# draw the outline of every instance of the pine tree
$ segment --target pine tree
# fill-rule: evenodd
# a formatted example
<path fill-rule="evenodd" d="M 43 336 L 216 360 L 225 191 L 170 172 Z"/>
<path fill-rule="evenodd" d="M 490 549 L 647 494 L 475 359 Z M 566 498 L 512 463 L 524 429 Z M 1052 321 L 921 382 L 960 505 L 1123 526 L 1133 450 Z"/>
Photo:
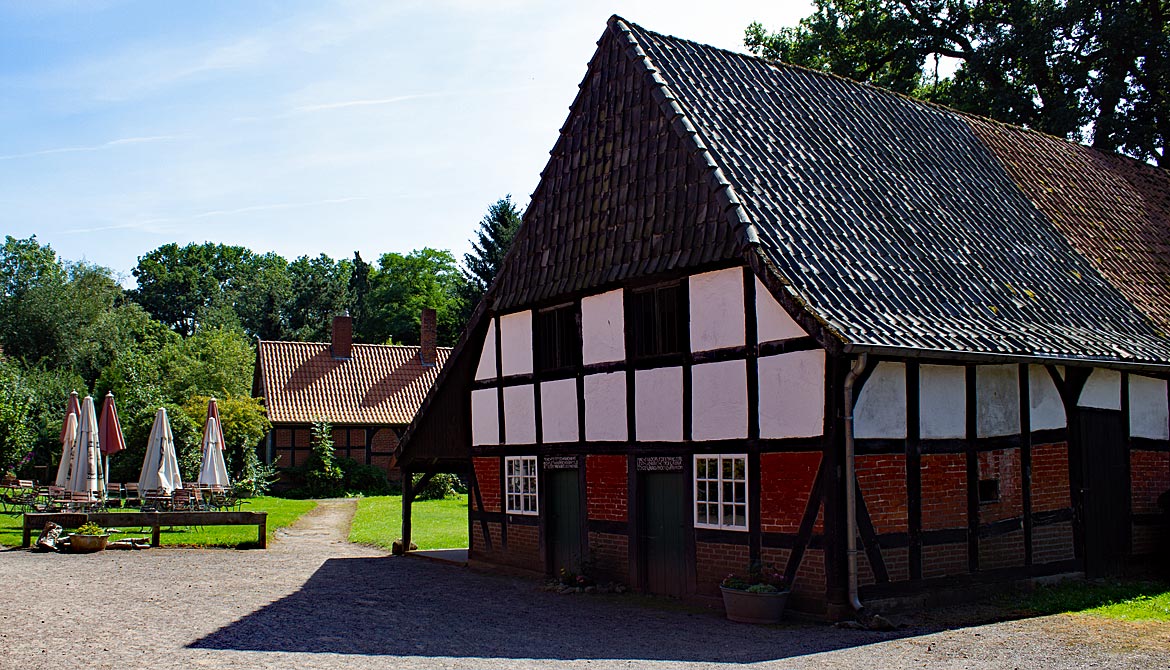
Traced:
<path fill-rule="evenodd" d="M 489 207 L 488 211 L 481 221 L 472 244 L 472 251 L 464 255 L 464 265 L 463 272 L 466 283 L 466 309 L 470 312 L 477 304 L 500 270 L 504 258 L 520 226 L 522 213 L 515 205 L 509 194 Z"/>

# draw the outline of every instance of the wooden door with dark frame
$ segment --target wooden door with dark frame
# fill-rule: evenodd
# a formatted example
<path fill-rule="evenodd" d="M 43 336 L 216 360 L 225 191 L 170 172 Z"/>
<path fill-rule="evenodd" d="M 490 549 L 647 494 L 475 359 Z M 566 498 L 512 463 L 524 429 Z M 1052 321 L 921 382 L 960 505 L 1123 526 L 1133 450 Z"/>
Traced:
<path fill-rule="evenodd" d="M 577 573 L 581 568 L 583 554 L 582 539 L 582 520 L 578 471 L 574 469 L 546 470 L 544 483 L 547 509 L 548 564 L 550 574 L 558 577 L 562 568 Z"/>
<path fill-rule="evenodd" d="M 1085 572 L 1088 577 L 1114 576 L 1120 573 L 1129 550 L 1130 530 L 1130 512 L 1128 478 L 1128 463 L 1122 414 L 1118 411 L 1079 408 L 1077 421 L 1080 440 L 1081 494 L 1081 522 L 1083 526 Z"/>
<path fill-rule="evenodd" d="M 678 596 L 685 595 L 687 586 L 687 562 L 685 552 L 686 509 L 689 501 L 687 482 L 683 472 L 640 472 L 639 476 L 640 518 L 641 539 L 640 546 L 640 560 L 644 590 L 655 594 Z"/>

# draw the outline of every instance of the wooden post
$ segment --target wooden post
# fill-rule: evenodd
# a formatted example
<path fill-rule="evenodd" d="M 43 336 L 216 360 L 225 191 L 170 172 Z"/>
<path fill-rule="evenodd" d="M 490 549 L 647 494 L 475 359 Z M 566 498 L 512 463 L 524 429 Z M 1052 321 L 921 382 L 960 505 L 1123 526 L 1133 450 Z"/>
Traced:
<path fill-rule="evenodd" d="M 411 510 L 414 493 L 412 483 L 413 473 L 409 470 L 403 470 L 403 489 L 402 512 L 402 552 L 404 556 L 410 550 L 411 536 Z"/>
<path fill-rule="evenodd" d="M 156 548 L 160 546 L 160 537 L 161 525 L 158 521 L 157 516 L 152 526 L 152 533 L 151 546 Z"/>
<path fill-rule="evenodd" d="M 266 512 L 258 524 L 258 544 L 261 549 L 266 549 L 266 541 L 267 537 L 266 532 Z"/>

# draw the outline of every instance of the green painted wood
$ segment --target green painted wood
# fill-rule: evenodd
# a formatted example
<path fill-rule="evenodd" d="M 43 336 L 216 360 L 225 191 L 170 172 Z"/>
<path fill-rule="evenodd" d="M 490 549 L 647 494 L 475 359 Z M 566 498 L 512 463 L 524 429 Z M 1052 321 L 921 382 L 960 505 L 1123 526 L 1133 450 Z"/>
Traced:
<path fill-rule="evenodd" d="M 559 575 L 561 568 L 575 572 L 580 569 L 583 554 L 581 525 L 582 519 L 580 500 L 580 488 L 578 470 L 551 470 L 546 472 L 546 501 L 548 512 L 549 561 L 552 574 Z"/>
<path fill-rule="evenodd" d="M 686 506 L 691 502 L 686 481 L 682 472 L 648 472 L 639 474 L 641 506 L 641 560 L 646 591 L 666 595 L 684 595 L 686 590 L 685 529 Z"/>

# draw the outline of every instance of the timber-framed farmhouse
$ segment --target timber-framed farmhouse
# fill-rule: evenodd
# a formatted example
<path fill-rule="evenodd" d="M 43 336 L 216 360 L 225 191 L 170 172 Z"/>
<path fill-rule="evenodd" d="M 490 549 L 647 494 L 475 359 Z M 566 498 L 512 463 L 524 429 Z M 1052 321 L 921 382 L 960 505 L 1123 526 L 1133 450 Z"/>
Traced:
<path fill-rule="evenodd" d="M 461 471 L 470 479 L 470 559 L 552 574 L 589 556 L 600 573 L 646 591 L 687 596 L 715 595 L 722 577 L 756 559 L 773 562 L 793 580 L 792 606 L 817 616 L 841 617 L 853 603 L 942 587 L 1074 572 L 1111 574 L 1151 553 L 1170 476 L 1170 247 L 1170 178 L 1157 168 L 1046 136 L 954 112 L 850 81 L 656 34 L 614 17 L 608 24 L 503 267 L 399 447 L 400 465 L 411 472 Z"/>

